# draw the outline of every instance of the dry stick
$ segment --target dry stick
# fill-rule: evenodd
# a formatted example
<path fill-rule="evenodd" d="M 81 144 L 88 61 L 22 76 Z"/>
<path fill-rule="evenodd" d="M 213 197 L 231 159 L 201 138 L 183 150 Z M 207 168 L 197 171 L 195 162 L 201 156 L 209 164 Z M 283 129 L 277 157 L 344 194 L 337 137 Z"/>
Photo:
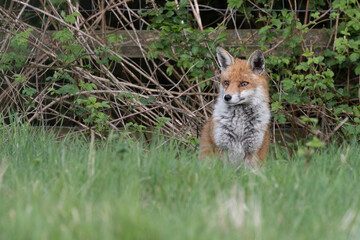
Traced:
<path fill-rule="evenodd" d="M 97 27 L 94 26 L 97 26 L 102 20 L 102 16 L 104 16 L 107 11 L 114 7 L 118 7 L 118 6 L 126 4 L 127 1 L 124 1 L 107 7 L 104 9 L 105 8 L 100 9 L 98 13 L 95 14 L 90 17 L 85 21 L 84 20 L 83 24 L 87 24 L 86 23 L 94 18 L 96 18 L 93 23 L 89 26 L 91 30 L 92 29 Z M 99 1 L 98 4 L 99 5 L 100 5 Z M 103 1 L 102 2 L 103 4 Z"/>
<path fill-rule="evenodd" d="M 151 108 L 146 111 L 142 112 L 141 113 L 145 113 L 145 112 L 153 110 L 158 108 L 169 104 L 176 99 L 180 98 L 182 96 L 187 92 L 201 84 L 206 82 L 207 81 L 209 80 L 207 79 L 205 80 L 204 80 L 194 85 L 190 88 L 186 90 L 178 96 L 173 99 L 170 100 L 158 106 Z M 135 114 L 131 114 L 123 118 L 124 119 L 134 116 L 138 114 L 140 113 L 138 113 L 133 113 Z M 115 119 L 110 122 L 115 122 L 120 120 L 122 119 Z"/>
<path fill-rule="evenodd" d="M 329 40 L 326 46 L 326 49 L 328 49 L 331 43 L 335 33 L 335 28 L 334 28 L 329 38 Z"/>
<path fill-rule="evenodd" d="M 115 8 L 119 6 L 123 5 L 128 2 L 133 2 L 133 0 L 124 0 L 120 2 L 106 7 L 107 8 L 102 9 L 87 19 L 86 20 L 87 23 L 88 21 L 93 19 L 100 15 L 106 14 L 105 13 L 105 12 L 113 8 Z M 81 24 L 80 27 L 85 24 L 85 22 Z"/>
<path fill-rule="evenodd" d="M 11 35 L 14 34 L 13 31 L 14 28 L 18 23 L 21 16 L 25 10 L 26 6 L 23 6 L 19 13 L 16 17 L 12 26 L 10 30 L 7 30 L 8 34 L 6 36 L 4 40 L 4 44 L 3 43 L 0 51 L 1 52 L 5 52 L 5 48 L 7 45 L 5 43 L 9 41 Z M 8 86 L 14 87 L 10 90 L 14 89 L 15 91 L 15 92 L 12 91 L 13 94 L 15 94 L 14 96 L 19 96 L 20 94 L 17 90 L 16 92 L 15 87 L 12 83 L 8 83 Z M 7 91 L 5 90 L 3 94 L 0 95 L 0 99 L 2 99 L 5 93 L 5 95 L 7 95 Z M 6 15 L 11 19 L 11 17 L 6 11 L 5 14 Z M 13 2 L 11 2 L 11 10 L 13 6 Z M 25 2 L 27 3 L 30 1 L 28 0 Z M 19 84 L 17 83 L 13 83 L 17 85 Z M 19 93 L 17 95 L 14 93 Z M 3 13 L 5 12 L 3 11 L 2 11 Z M 7 81 L 7 78 L 6 79 Z"/>
<path fill-rule="evenodd" d="M 274 146 L 275 151 L 275 155 L 277 159 L 278 158 L 277 143 L 276 142 L 275 127 L 275 121 L 273 121 L 273 138 L 272 136 L 273 140 L 273 144 L 275 147 Z"/>
<path fill-rule="evenodd" d="M 289 149 L 288 144 L 287 146 L 287 141 L 286 141 L 284 136 L 283 135 L 281 131 L 279 131 L 280 136 L 285 146 L 285 147 L 287 150 L 290 156 L 292 156 L 292 149 Z M 275 121 L 278 128 L 279 130 L 280 128 L 278 121 Z"/>
<path fill-rule="evenodd" d="M 335 129 L 323 140 L 326 141 L 330 140 L 331 136 L 333 136 L 336 131 L 340 129 L 342 125 L 346 123 L 349 119 L 349 117 L 347 117 L 342 121 L 341 121 L 339 125 L 335 127 Z"/>
<path fill-rule="evenodd" d="M 136 31 L 132 23 L 128 21 L 127 20 L 126 18 L 118 8 L 119 13 L 121 14 L 123 19 L 126 19 L 124 20 L 128 22 L 127 23 L 133 27 L 136 38 L 135 40 L 133 37 L 134 42 L 136 42 L 140 48 L 142 53 L 145 59 L 147 57 L 143 54 L 146 54 L 143 52 L 145 52 L 141 45 L 139 38 L 137 35 Z M 172 93 L 171 91 L 167 90 L 160 85 L 157 83 L 159 82 L 151 81 L 155 84 L 163 90 L 161 91 L 164 91 L 169 94 L 167 95 L 173 95 L 168 93 Z M 173 81 L 165 75 L 166 74 L 162 74 L 171 82 Z M 152 76 L 154 77 L 153 73 L 152 71 Z M 162 71 L 160 68 L 159 70 L 162 72 Z M 148 66 L 149 68 L 150 70 L 150 66 Z M 128 35 L 132 36 L 131 34 Z M 174 85 L 176 84 L 174 83 L 173 83 Z M 122 22 L 121 23 L 122 25 Z"/>
<path fill-rule="evenodd" d="M 126 82 L 120 82 L 126 87 L 130 87 L 149 92 L 153 96 L 154 93 L 163 93 L 163 91 L 158 89 L 152 89 L 140 86 L 132 83 Z M 93 75 L 92 74 L 88 72 L 83 70 L 82 68 L 75 69 L 81 72 L 78 74 L 82 74 L 90 80 L 92 79 L 96 79 L 101 82 L 110 82 L 108 79 Z M 36 64 L 32 65 L 31 62 L 29 67 L 34 68 L 40 68 L 49 69 L 47 68 L 54 69 L 64 69 L 64 66 L 55 67 L 51 67 L 56 63 L 54 62 L 50 64 L 52 65 L 43 65 L 38 63 L 36 66 Z M 187 96 L 196 95 L 209 96 L 217 96 L 216 94 L 212 93 L 192 92 L 194 93 L 188 93 L 184 95 Z M 171 98 L 176 97 L 173 95 L 177 95 L 182 94 L 179 92 L 171 91 L 167 91 L 171 93 L 170 95 L 166 95 L 166 97 Z M 124 93 L 128 93 L 130 91 L 126 90 L 119 90 Z M 206 79 L 209 81 L 215 77 L 211 77 L 213 78 Z M 70 66 L 72 65 L 68 66 L 66 67 L 72 67 Z M 159 95 L 154 95 L 157 96 L 161 96 Z"/>
<path fill-rule="evenodd" d="M 301 30 L 296 30 L 298 31 L 294 31 L 294 33 L 293 33 L 289 36 L 288 37 L 284 38 L 278 42 L 278 43 L 271 48 L 264 52 L 264 54 L 266 54 L 274 50 L 275 49 L 286 40 L 298 33 Z M 307 27 L 314 23 L 315 23 L 322 18 L 332 10 L 332 8 L 329 9 L 316 19 L 312 22 L 309 23 L 305 26 Z"/>
<path fill-rule="evenodd" d="M 38 100 L 36 99 L 39 98 L 39 103 L 41 99 L 43 94 L 47 91 L 47 87 L 45 87 L 32 101 Z M 38 61 L 40 65 L 41 64 L 46 61 L 47 61 L 47 58 L 44 57 L 47 55 L 42 55 L 41 57 L 36 59 L 37 63 Z M 42 110 L 42 104 L 40 104 L 38 108 L 41 112 Z M 26 112 L 30 110 L 31 108 L 31 106 L 30 106 L 24 111 Z M 47 72 L 46 70 L 44 73 L 40 75 L 40 77 Z M 34 68 L 38 70 L 40 68 Z"/>
<path fill-rule="evenodd" d="M 298 64 L 300 64 L 301 63 L 303 58 L 303 54 L 305 50 L 306 44 L 305 45 L 304 35 L 305 34 L 301 33 L 303 41 L 302 39 L 302 48 L 301 53 L 300 55 Z M 306 4 L 306 8 L 304 20 L 304 25 L 307 24 L 308 14 L 309 8 L 309 4 L 310 0 L 307 0 Z"/>
<path fill-rule="evenodd" d="M 83 91 L 72 94 L 65 95 L 54 99 L 53 100 L 53 101 L 44 107 L 43 106 L 43 111 L 47 110 L 48 109 L 58 102 L 65 99 L 79 95 L 89 94 L 89 93 L 88 91 Z M 123 93 L 127 93 L 127 91 L 111 90 L 92 90 L 90 93 L 107 93 L 116 94 Z M 36 112 L 28 121 L 29 123 L 36 119 L 40 113 L 38 112 Z M 146 98 L 149 96 L 141 96 Z"/>
<path fill-rule="evenodd" d="M 119 18 L 119 21 L 122 25 L 129 35 L 137 45 L 141 51 L 142 55 L 145 60 L 147 58 L 145 49 L 143 47 L 140 40 L 135 27 L 132 21 L 128 21 L 126 17 L 125 18 L 122 12 L 119 8 L 116 8 L 116 9 L 122 17 L 127 23 L 127 24 L 131 26 L 133 30 L 133 32 L 136 38 L 134 39 L 127 29 L 127 28 L 116 14 L 114 10 L 112 10 L 115 16 Z M 159 70 L 162 74 L 167 80 L 175 85 L 175 83 L 161 70 L 160 65 L 158 67 L 156 63 L 155 63 L 153 59 L 150 60 L 155 68 L 156 69 L 152 70 L 147 60 L 145 62 L 148 68 L 152 78 L 157 79 L 156 76 L 156 70 Z M 127 4 L 125 5 L 129 13 L 130 19 L 131 17 L 130 13 L 131 13 L 147 25 L 149 25 L 149 23 L 148 23 L 128 7 Z M 146 39 L 146 41 L 151 41 L 151 39 Z M 164 61 L 165 65 L 167 61 L 160 59 Z M 142 84 L 142 81 L 138 83 Z M 162 88 L 162 86 L 159 87 Z"/>
<path fill-rule="evenodd" d="M 296 124 L 301 127 L 305 128 L 313 134 L 313 135 L 318 136 L 320 135 L 321 137 L 322 132 L 320 130 L 316 129 L 314 130 L 312 129 L 303 122 L 297 118 L 294 119 L 295 124 Z M 287 117 L 288 118 L 292 118 L 292 115 L 290 113 L 286 112 L 284 113 Z M 303 115 L 306 115 L 304 112 Z M 298 110 L 301 111 L 301 109 Z"/>
<path fill-rule="evenodd" d="M 74 123 L 79 125 L 81 127 L 87 130 L 91 130 L 93 129 L 83 124 L 79 121 L 78 121 L 73 118 L 71 118 L 61 113 L 56 111 L 56 110 L 50 108 L 49 110 L 53 112 L 58 116 L 69 120 Z M 96 132 L 94 132 L 97 136 L 103 139 L 105 138 L 100 134 Z"/>
<path fill-rule="evenodd" d="M 89 73 L 85 70 L 80 68 L 78 68 L 77 71 L 83 71 L 85 75 L 86 74 L 89 75 L 90 79 L 92 77 L 97 77 L 95 76 L 94 76 Z M 185 93 L 181 94 L 183 96 L 187 95 L 196 94 L 196 92 L 192 93 L 188 92 L 187 93 L 183 94 Z M 103 81 L 105 81 L 103 80 L 108 81 L 107 79 L 102 79 Z M 99 80 L 99 78 L 95 78 L 98 80 Z M 74 70 L 76 70 L 75 67 Z M 176 94 L 178 94 L 177 92 Z"/>
<path fill-rule="evenodd" d="M 103 44 L 98 40 L 94 37 L 87 33 L 74 27 L 73 25 L 69 24 L 62 19 L 58 17 L 52 15 L 40 9 L 28 4 L 22 2 L 18 0 L 12 0 L 14 1 L 21 4 L 25 5 L 28 7 L 47 15 L 47 16 L 51 17 L 60 22 L 65 26 L 69 28 L 69 29 L 76 30 L 77 32 L 82 34 L 86 36 L 90 39 L 94 41 L 101 46 L 103 46 Z M 142 70 L 143 69 L 137 67 L 132 63 L 130 59 L 126 58 L 111 50 L 108 51 L 112 53 L 112 54 L 120 59 L 141 75 L 151 81 L 151 77 L 147 75 L 147 73 Z M 102 70 L 103 70 L 110 75 L 109 76 L 112 80 L 116 80 L 116 79 L 111 72 L 110 74 L 108 70 L 102 66 Z M 124 64 L 122 63 L 121 63 L 124 68 L 126 68 Z"/>
<path fill-rule="evenodd" d="M 292 5 L 291 0 L 288 0 L 289 6 L 290 6 L 290 10 L 294 12 L 294 10 Z M 295 20 L 296 19 L 296 15 L 295 13 L 294 16 Z M 296 14 L 296 10 L 295 12 Z M 295 2 L 295 4 L 296 4 L 296 3 Z M 305 20 L 305 22 L 306 22 L 306 21 Z"/>
<path fill-rule="evenodd" d="M 18 22 L 26 7 L 27 6 L 23 6 L 19 13 L 15 19 L 15 22 L 9 31 L 10 32 L 12 32 L 14 28 L 14 27 Z M 3 44 L 0 50 L 0 52 L 4 52 L 4 48 L 6 45 L 7 44 Z M 7 35 L 4 41 L 4 43 L 8 41 L 10 37 L 10 35 Z M 13 6 L 13 2 L 11 2 L 10 8 L 11 10 Z M 27 3 L 30 1 L 28 0 L 25 2 Z"/>
<path fill-rule="evenodd" d="M 203 31 L 203 27 L 200 14 L 199 7 L 197 0 L 194 0 L 194 4 L 193 5 L 192 1 L 189 1 L 193 14 L 195 17 L 197 23 L 200 29 L 200 31 Z M 204 105 L 204 101 L 203 97 L 199 95 L 201 105 Z M 206 119 L 208 119 L 208 115 L 206 109 L 204 109 L 204 114 Z M 201 92 L 201 89 L 199 84 L 198 87 L 198 92 Z M 197 78 L 196 78 L 197 80 L 199 79 Z"/>
<path fill-rule="evenodd" d="M 337 32 L 339 21 L 339 16 L 340 14 L 338 9 L 338 15 L 336 16 L 335 31 L 334 42 L 333 49 L 334 53 L 336 49 L 335 48 L 335 43 L 337 39 Z"/>
<path fill-rule="evenodd" d="M 194 5 L 191 0 L 189 2 L 189 3 L 191 7 L 193 13 L 197 23 L 201 31 L 203 31 L 203 27 L 201 18 L 200 14 L 199 7 L 197 0 L 192 0 L 194 1 Z"/>
<path fill-rule="evenodd" d="M 147 57 L 145 53 L 146 52 L 143 47 L 141 43 L 140 39 L 138 35 L 135 27 L 132 21 L 129 21 L 118 7 L 116 7 L 117 12 L 120 14 L 121 18 L 119 18 L 119 20 L 122 19 L 127 22 L 128 25 L 130 25 L 135 36 L 135 39 L 133 36 L 127 28 L 123 23 L 122 21 L 119 21 L 120 23 L 128 34 L 137 45 L 140 49 L 142 55 L 145 60 Z M 151 72 L 151 78 L 154 79 L 156 78 L 154 73 L 151 71 L 151 67 L 149 65 L 147 61 L 145 61 L 146 64 L 148 68 Z M 115 13 L 116 12 L 112 10 L 113 14 L 118 17 Z M 138 82 L 141 84 L 143 83 L 139 80 Z M 130 13 L 129 16 L 131 17 Z M 155 80 L 154 83 L 156 83 Z M 127 5 L 126 6 L 127 8 Z"/>
<path fill-rule="evenodd" d="M 13 102 L 16 102 L 16 97 L 20 95 L 21 94 L 16 94 L 17 90 L 16 90 L 15 86 L 13 86 L 11 81 L 8 78 L 8 76 L 4 75 L 4 78 L 8 86 L 8 88 L 4 90 L 4 91 L 0 96 L 0 101 L 4 99 L 6 97 L 10 98 L 9 101 L 10 103 L 11 99 Z M 2 102 L 2 105 L 6 106 L 10 104 L 6 102 Z M 11 90 L 7 90 L 8 89 L 9 89 Z M 10 93 L 8 92 L 10 91 Z"/>

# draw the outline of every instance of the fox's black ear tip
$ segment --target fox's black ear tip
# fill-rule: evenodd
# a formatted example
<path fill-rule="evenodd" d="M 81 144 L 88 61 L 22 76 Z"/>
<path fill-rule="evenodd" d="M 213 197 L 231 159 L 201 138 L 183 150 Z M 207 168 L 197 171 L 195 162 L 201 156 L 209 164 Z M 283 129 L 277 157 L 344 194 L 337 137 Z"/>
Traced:
<path fill-rule="evenodd" d="M 224 50 L 224 48 L 220 47 L 217 47 L 216 50 L 217 53 L 225 51 Z"/>
<path fill-rule="evenodd" d="M 255 73 L 258 74 L 262 74 L 265 70 L 265 59 L 262 51 L 260 50 L 255 50 L 251 55 L 248 61 L 250 65 L 251 70 Z"/>
<path fill-rule="evenodd" d="M 225 71 L 227 68 L 233 64 L 234 60 L 230 53 L 229 53 L 224 49 L 220 47 L 217 47 L 216 52 L 217 50 L 217 57 L 220 67 L 221 71 Z"/>
<path fill-rule="evenodd" d="M 259 50 L 255 50 L 252 55 L 256 56 L 257 57 L 262 57 L 263 59 L 264 55 L 262 51 L 258 49 Z"/>

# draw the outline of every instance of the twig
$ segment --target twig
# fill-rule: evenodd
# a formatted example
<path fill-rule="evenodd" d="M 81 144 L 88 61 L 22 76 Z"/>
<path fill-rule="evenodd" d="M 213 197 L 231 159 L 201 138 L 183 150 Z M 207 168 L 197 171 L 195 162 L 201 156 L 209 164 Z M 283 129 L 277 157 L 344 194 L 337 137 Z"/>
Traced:
<path fill-rule="evenodd" d="M 289 36 L 285 38 L 284 38 L 281 40 L 275 45 L 271 48 L 265 51 L 264 54 L 266 54 L 272 51 L 278 47 L 280 45 L 286 40 L 298 33 L 301 30 L 296 30 L 298 31 L 295 31 Z M 306 27 L 310 26 L 310 25 L 315 23 L 328 14 L 328 13 L 333 9 L 331 8 L 329 9 L 316 19 L 312 22 L 310 22 L 304 26 Z"/>
<path fill-rule="evenodd" d="M 327 142 L 334 134 L 335 132 L 339 130 L 342 126 L 342 125 L 346 123 L 349 119 L 347 116 L 343 121 L 341 121 L 339 125 L 336 126 L 332 132 L 328 134 L 324 140 L 325 141 Z"/>

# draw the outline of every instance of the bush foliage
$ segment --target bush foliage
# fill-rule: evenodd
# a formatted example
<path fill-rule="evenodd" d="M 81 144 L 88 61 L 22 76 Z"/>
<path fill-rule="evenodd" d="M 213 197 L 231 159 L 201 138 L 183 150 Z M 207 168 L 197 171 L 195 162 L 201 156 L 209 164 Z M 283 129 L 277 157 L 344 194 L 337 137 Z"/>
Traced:
<path fill-rule="evenodd" d="M 207 17 L 199 9 L 213 10 L 213 6 L 198 5 L 198 1 L 168 1 L 162 5 L 152 0 L 149 9 L 138 12 L 130 8 L 126 1 L 115 3 L 99 2 L 97 13 L 88 14 L 81 11 L 81 4 L 69 1 L 48 1 L 41 5 L 31 4 L 21 1 L 13 1 L 10 6 L 0 6 L 0 30 L 3 34 L 0 57 L 1 84 L 0 89 L 1 114 L 6 118 L 15 113 L 22 119 L 32 124 L 77 126 L 81 130 L 94 130 L 100 137 L 108 130 L 152 131 L 160 126 L 164 133 L 185 139 L 192 144 L 206 119 L 211 115 L 213 101 L 217 91 L 219 73 L 214 55 L 217 46 L 227 47 L 235 55 L 249 53 L 251 46 L 234 30 L 238 40 L 236 46 L 226 46 L 226 28 L 252 28 L 257 41 L 257 46 L 265 52 L 271 92 L 274 130 L 279 129 L 280 138 L 285 144 L 300 137 L 312 139 L 313 143 L 330 140 L 334 134 L 347 139 L 360 136 L 360 108 L 359 104 L 360 86 L 360 23 L 360 10 L 357 1 L 334 0 L 330 6 L 322 1 L 308 1 L 304 7 L 300 1 L 289 1 L 288 6 L 279 6 L 273 1 L 262 0 L 252 1 L 228 0 L 228 10 L 220 14 L 217 20 L 209 24 L 202 24 Z M 312 31 L 323 27 L 328 34 L 327 46 L 319 46 L 307 40 Z M 137 47 L 144 58 L 134 59 L 122 54 L 129 41 Z M 139 23 L 153 34 L 145 40 L 138 30 Z M 118 31 L 113 29 L 110 22 L 112 18 L 116 19 Z M 30 21 L 26 10 L 31 10 L 36 17 Z M 237 24 L 240 18 L 244 24 Z"/>

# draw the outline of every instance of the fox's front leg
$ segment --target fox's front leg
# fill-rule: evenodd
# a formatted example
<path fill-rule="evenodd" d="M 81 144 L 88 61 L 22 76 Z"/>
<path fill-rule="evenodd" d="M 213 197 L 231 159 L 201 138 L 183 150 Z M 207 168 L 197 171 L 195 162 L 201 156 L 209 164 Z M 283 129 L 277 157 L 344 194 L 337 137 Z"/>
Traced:
<path fill-rule="evenodd" d="M 199 158 L 202 160 L 206 160 L 204 159 L 209 158 L 216 156 L 217 152 L 217 149 L 214 141 L 213 132 L 213 122 L 211 119 L 204 127 L 201 136 L 199 148 L 200 148 L 199 154 Z"/>
<path fill-rule="evenodd" d="M 267 128 L 263 134 L 257 134 L 257 137 L 262 139 L 263 140 L 258 143 L 261 144 L 256 150 L 252 149 L 252 152 L 248 151 L 245 157 L 245 162 L 252 166 L 260 165 L 260 162 L 265 160 L 269 150 L 270 140 L 270 133 L 268 128 Z"/>

